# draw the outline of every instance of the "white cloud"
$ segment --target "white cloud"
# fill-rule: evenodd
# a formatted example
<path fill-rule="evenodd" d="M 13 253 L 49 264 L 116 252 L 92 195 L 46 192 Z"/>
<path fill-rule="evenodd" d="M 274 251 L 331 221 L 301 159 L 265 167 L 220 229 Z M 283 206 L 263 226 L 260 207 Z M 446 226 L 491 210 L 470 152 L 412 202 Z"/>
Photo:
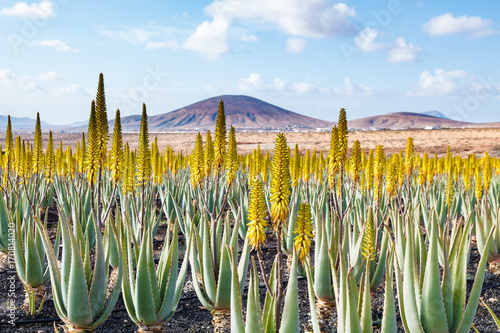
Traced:
<path fill-rule="evenodd" d="M 407 44 L 403 37 L 396 39 L 395 43 L 388 51 L 389 55 L 387 60 L 390 62 L 415 62 L 419 60 L 419 55 L 421 51 L 421 48 L 410 43 Z"/>
<path fill-rule="evenodd" d="M 355 15 L 355 11 L 344 3 L 337 3 L 332 5 L 329 1 L 325 0 L 306 1 L 300 0 L 248 0 L 244 1 L 226 0 L 216 0 L 206 7 L 205 11 L 214 18 L 222 16 L 232 22 L 237 21 L 260 24 L 264 23 L 272 25 L 288 34 L 297 36 L 308 37 L 328 37 L 341 34 L 349 33 L 353 31 L 349 18 Z"/>
<path fill-rule="evenodd" d="M 87 90 L 79 84 L 72 84 L 72 85 L 62 88 L 56 89 L 54 93 L 69 96 L 88 96 L 89 94 Z"/>
<path fill-rule="evenodd" d="M 25 92 L 43 92 L 44 90 L 39 84 L 34 81 L 29 81 L 31 82 L 19 82 L 18 87 L 19 90 Z"/>
<path fill-rule="evenodd" d="M 286 90 L 286 84 L 284 80 L 277 78 L 276 77 L 273 81 L 273 88 L 277 91 L 282 92 Z"/>
<path fill-rule="evenodd" d="M 9 83 L 14 77 L 13 73 L 10 70 L 6 69 L 0 69 L 0 81 L 4 82 Z"/>
<path fill-rule="evenodd" d="M 326 0 L 305 1 L 301 0 L 248 0 L 244 1 L 238 0 L 216 0 L 205 8 L 205 12 L 212 17 L 212 21 L 205 21 L 198 26 L 195 32 L 190 35 L 184 44 L 184 48 L 204 54 L 208 59 L 219 59 L 221 54 L 228 52 L 230 48 L 227 41 L 228 30 L 233 23 L 256 24 L 264 24 L 293 36 L 322 38 L 349 33 L 354 30 L 348 18 L 355 16 L 354 9 L 343 3 L 332 4 Z"/>
<path fill-rule="evenodd" d="M 169 41 L 165 42 L 147 42 L 145 45 L 147 49 L 155 50 L 160 49 L 166 49 L 175 50 L 179 48 L 179 46 L 177 42 L 175 41 Z"/>
<path fill-rule="evenodd" d="M 237 84 L 238 90 L 246 92 L 257 91 L 275 91 L 282 92 L 287 90 L 286 82 L 279 78 L 276 78 L 270 83 L 264 80 L 264 79 L 260 73 L 252 73 L 246 78 L 242 78 L 238 80 Z"/>
<path fill-rule="evenodd" d="M 286 51 L 292 53 L 300 53 L 304 51 L 306 43 L 306 41 L 302 39 L 296 38 L 289 38 L 286 43 Z"/>
<path fill-rule="evenodd" d="M 30 42 L 30 45 L 35 46 L 41 46 L 54 48 L 56 51 L 65 52 L 77 53 L 80 52 L 77 48 L 72 47 L 68 45 L 63 41 L 56 39 L 52 40 L 34 40 Z"/>
<path fill-rule="evenodd" d="M 46 18 L 50 17 L 55 16 L 54 7 L 51 1 L 47 0 L 44 0 L 39 3 L 28 4 L 25 2 L 20 1 L 15 3 L 13 7 L 5 7 L 1 10 L 1 14 L 6 16 L 21 17 L 34 18 L 32 17 L 41 18 Z"/>
<path fill-rule="evenodd" d="M 317 89 L 316 85 L 310 82 L 300 82 L 298 83 L 294 83 L 292 86 L 294 91 L 300 94 L 312 93 L 313 92 L 317 91 Z"/>
<path fill-rule="evenodd" d="M 124 27 L 114 28 L 102 27 L 97 31 L 101 34 L 115 41 L 124 41 L 136 46 L 143 46 L 147 49 L 152 50 L 166 49 L 171 50 L 177 50 L 182 47 L 178 40 L 175 40 L 175 36 L 180 34 L 186 36 L 189 32 L 177 28 L 161 26 L 152 24 L 138 28 L 130 28 Z"/>
<path fill-rule="evenodd" d="M 123 40 L 128 42 L 134 45 L 141 44 L 145 44 L 150 41 L 152 37 L 159 33 L 153 29 L 136 28 L 130 29 L 126 29 L 124 28 L 116 30 L 108 29 L 104 28 L 99 30 L 100 33 L 107 37 L 112 39 L 116 41 L 119 40 Z"/>
<path fill-rule="evenodd" d="M 57 72 L 53 71 L 49 71 L 49 72 L 39 74 L 37 77 L 37 79 L 47 81 L 52 81 L 50 80 L 58 81 L 62 81 L 63 79 Z"/>
<path fill-rule="evenodd" d="M 495 32 L 491 27 L 493 23 L 491 19 L 486 19 L 476 16 L 468 16 L 464 15 L 455 17 L 450 12 L 445 14 L 431 18 L 428 22 L 422 25 L 422 30 L 433 36 L 438 36 L 456 34 L 463 34 L 473 38 L 491 34 Z"/>
<path fill-rule="evenodd" d="M 356 46 L 360 51 L 365 52 L 385 51 L 388 55 L 387 61 L 392 62 L 415 62 L 419 60 L 419 56 L 421 52 L 421 48 L 410 43 L 406 43 L 404 37 L 397 38 L 393 43 L 377 43 L 376 40 L 379 36 L 379 32 L 375 29 L 368 27 L 359 33 L 354 40 Z"/>
<path fill-rule="evenodd" d="M 467 72 L 460 70 L 446 71 L 442 69 L 435 69 L 433 75 L 430 71 L 425 71 L 420 74 L 419 81 L 419 86 L 420 90 L 416 93 L 419 95 L 450 95 L 455 94 L 459 92 L 461 88 L 458 80 L 461 79 L 467 78 Z"/>
<path fill-rule="evenodd" d="M 338 95 L 353 96 L 369 96 L 374 94 L 375 93 L 373 88 L 368 86 L 364 84 L 354 84 L 347 76 L 344 81 L 344 86 L 342 87 L 335 87 L 333 88 L 334 92 Z"/>
<path fill-rule="evenodd" d="M 187 38 L 183 45 L 183 48 L 201 53 L 210 60 L 220 60 L 220 55 L 229 51 L 229 45 L 227 41 L 227 32 L 230 22 L 225 18 L 221 16 L 218 16 L 211 22 L 206 21 L 197 27 L 195 32 Z"/>
<path fill-rule="evenodd" d="M 245 33 L 241 35 L 241 40 L 247 42 L 256 42 L 260 39 L 255 35 L 250 33 L 251 34 L 245 34 Z"/>
<path fill-rule="evenodd" d="M 371 52 L 383 49 L 386 47 L 384 45 L 379 43 L 375 43 L 375 39 L 379 36 L 379 32 L 375 29 L 368 27 L 359 33 L 359 35 L 355 37 L 354 41 L 356 46 L 363 52 Z"/>
<path fill-rule="evenodd" d="M 258 91 L 269 90 L 270 87 L 268 83 L 265 82 L 261 74 L 257 73 L 251 73 L 247 78 L 243 78 L 238 80 L 238 89 L 244 91 Z"/>

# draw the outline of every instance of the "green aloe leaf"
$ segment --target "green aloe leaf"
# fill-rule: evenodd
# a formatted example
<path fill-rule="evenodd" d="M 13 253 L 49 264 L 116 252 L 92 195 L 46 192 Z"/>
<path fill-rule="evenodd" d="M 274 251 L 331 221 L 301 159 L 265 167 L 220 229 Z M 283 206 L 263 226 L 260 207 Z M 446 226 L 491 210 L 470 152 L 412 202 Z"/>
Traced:
<path fill-rule="evenodd" d="M 298 283 L 297 276 L 298 254 L 294 251 L 292 261 L 292 265 L 290 271 L 290 276 L 287 287 L 286 292 L 284 307 L 283 311 L 280 332 L 299 332 L 300 326 L 299 321 L 298 298 Z"/>

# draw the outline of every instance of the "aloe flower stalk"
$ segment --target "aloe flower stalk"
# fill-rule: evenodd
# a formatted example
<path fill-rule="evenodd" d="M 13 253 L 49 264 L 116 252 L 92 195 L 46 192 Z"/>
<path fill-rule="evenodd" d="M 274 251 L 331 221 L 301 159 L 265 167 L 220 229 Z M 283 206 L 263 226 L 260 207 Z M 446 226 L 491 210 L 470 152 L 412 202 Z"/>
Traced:
<path fill-rule="evenodd" d="M 303 203 L 299 204 L 297 216 L 296 221 L 296 226 L 294 232 L 296 236 L 294 239 L 296 252 L 299 253 L 299 259 L 302 264 L 305 259 L 309 254 L 311 243 L 312 234 L 313 228 L 312 224 L 311 209 L 310 204 Z"/>
<path fill-rule="evenodd" d="M 116 112 L 113 134 L 112 147 L 110 158 L 111 160 L 111 174 L 114 184 L 117 184 L 120 180 L 122 175 L 123 159 L 123 143 L 121 125 L 120 111 L 119 108 Z"/>
<path fill-rule="evenodd" d="M 85 159 L 86 169 L 87 173 L 87 177 L 89 184 L 93 184 L 97 181 L 99 165 L 100 154 L 98 145 L 99 135 L 97 127 L 97 119 L 95 107 L 95 103 L 96 102 L 92 101 L 91 106 L 91 111 L 89 119 L 88 131 L 87 135 L 88 139 L 87 148 Z"/>
<path fill-rule="evenodd" d="M 222 99 L 219 104 L 216 121 L 215 135 L 214 150 L 214 154 L 213 167 L 216 174 L 222 170 L 224 163 L 226 152 L 226 125 L 224 105 Z"/>
<path fill-rule="evenodd" d="M 229 187 L 233 184 L 239 164 L 237 150 L 235 132 L 234 126 L 231 126 L 230 129 L 228 142 L 227 157 L 225 161 L 226 167 L 226 182 Z"/>
<path fill-rule="evenodd" d="M 45 156 L 45 179 L 51 182 L 53 181 L 53 177 L 55 173 L 55 159 L 53 141 L 53 136 L 52 131 L 49 131 L 49 135 L 48 144 Z"/>
<path fill-rule="evenodd" d="M 330 187 L 333 188 L 334 184 L 335 184 L 339 169 L 338 160 L 338 147 L 339 137 L 338 130 L 337 126 L 334 126 L 331 131 L 330 148 L 328 155 L 328 178 Z"/>
<path fill-rule="evenodd" d="M 270 184 L 270 194 L 271 212 L 270 210 L 271 219 L 277 239 L 277 268 L 276 293 L 275 297 L 276 303 L 276 331 L 280 332 L 281 313 L 280 309 L 282 300 L 282 281 L 283 277 L 282 266 L 282 236 L 283 228 L 287 222 L 289 211 L 289 198 L 291 194 L 291 180 L 289 162 L 290 164 L 290 154 L 286 139 L 283 133 L 279 133 L 276 138 L 274 155 L 272 162 L 272 176 Z"/>
<path fill-rule="evenodd" d="M 211 173 L 214 160 L 214 145 L 210 131 L 211 130 L 207 130 L 206 137 L 204 156 L 204 163 L 205 177 L 209 177 Z"/>
<path fill-rule="evenodd" d="M 100 158 L 100 163 L 103 164 L 105 163 L 107 152 L 107 148 L 108 134 L 109 130 L 108 123 L 106 105 L 103 74 L 100 72 L 98 87 L 95 101 L 96 123 L 97 130 L 98 136 L 97 144 Z"/>
<path fill-rule="evenodd" d="M 196 137 L 195 146 L 192 153 L 191 158 L 190 165 L 191 183 L 193 187 L 201 186 L 203 180 L 205 175 L 204 161 L 203 157 L 203 144 L 202 137 L 199 131 Z"/>
<path fill-rule="evenodd" d="M 275 232 L 282 228 L 282 224 L 286 223 L 289 212 L 289 198 L 291 194 L 291 187 L 289 163 L 290 158 L 286 138 L 283 133 L 279 133 L 276 139 L 275 150 L 272 163 L 272 175 L 270 187 L 271 218 Z"/>
<path fill-rule="evenodd" d="M 351 181 L 353 182 L 354 186 L 358 186 L 357 185 L 360 179 L 361 165 L 361 149 L 359 140 L 356 140 L 353 146 L 351 159 L 350 164 Z"/>
<path fill-rule="evenodd" d="M 268 224 L 266 220 L 267 212 L 267 207 L 265 199 L 264 188 L 262 181 L 256 177 L 251 181 L 248 214 L 248 229 L 246 237 L 247 237 L 252 248 L 259 250 L 266 238 L 265 229 Z"/>
<path fill-rule="evenodd" d="M 33 173 L 37 174 L 38 175 L 42 171 L 43 159 L 42 135 L 41 128 L 40 120 L 40 116 L 38 112 L 37 111 L 37 116 L 35 128 L 34 142 L 33 151 L 32 163 Z"/>

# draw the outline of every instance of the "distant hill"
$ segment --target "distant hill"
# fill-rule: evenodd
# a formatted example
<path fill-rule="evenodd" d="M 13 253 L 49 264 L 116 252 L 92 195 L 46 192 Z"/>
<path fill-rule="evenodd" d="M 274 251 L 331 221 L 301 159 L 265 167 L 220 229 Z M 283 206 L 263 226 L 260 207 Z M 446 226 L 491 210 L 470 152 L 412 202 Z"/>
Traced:
<path fill-rule="evenodd" d="M 432 128 L 440 128 L 447 127 L 445 128 L 468 127 L 474 124 L 457 121 L 433 116 L 420 113 L 408 112 L 396 112 L 398 113 L 393 113 L 369 117 L 359 119 L 348 122 L 349 128 L 360 129 L 413 129 L 418 128 L 422 129 L 427 127 Z"/>
<path fill-rule="evenodd" d="M 26 117 L 15 117 L 11 116 L 11 123 L 13 131 L 34 131 L 35 129 L 36 119 L 34 119 Z M 1 132 L 5 132 L 7 127 L 8 120 L 8 116 L 0 115 L 0 130 Z M 41 126 L 48 126 L 50 125 L 43 121 L 41 121 Z"/>
<path fill-rule="evenodd" d="M 436 110 L 433 110 L 424 112 L 421 113 L 427 115 L 444 119 L 447 119 L 452 120 L 452 119 L 446 116 L 440 112 Z"/>
<path fill-rule="evenodd" d="M 242 95 L 223 95 L 206 99 L 167 113 L 152 116 L 148 117 L 149 132 L 214 130 L 218 109 L 219 101 L 224 100 L 227 127 L 233 125 L 238 131 L 275 130 L 289 130 L 312 131 L 317 129 L 328 130 L 336 123 L 310 117 L 293 112 L 253 97 Z M 411 112 L 398 112 L 362 118 L 348 121 L 348 128 L 359 130 L 388 129 L 395 130 L 399 129 L 448 128 L 500 128 L 500 122 L 492 123 L 469 123 L 450 119 L 438 111 L 433 110 L 421 113 Z M 58 132 L 87 132 L 88 122 L 84 121 L 66 125 L 52 125 L 42 121 L 42 131 L 52 130 Z M 23 132 L 33 132 L 35 127 L 35 119 L 24 117 L 10 117 L 14 131 Z M 140 127 L 141 115 L 134 115 L 121 118 L 123 132 L 138 132 Z M 7 116 L 0 115 L 0 132 L 5 132 L 7 124 Z M 115 121 L 111 119 L 108 124 L 111 132 Z M 108 118 L 113 117 L 109 113 Z"/>
<path fill-rule="evenodd" d="M 148 117 L 148 121 L 149 131 L 154 132 L 177 130 L 214 130 L 218 109 L 219 101 L 224 101 L 227 128 L 232 125 L 237 129 L 242 130 L 247 129 L 251 130 L 262 129 L 278 129 L 293 128 L 313 130 L 317 128 L 330 127 L 333 123 L 292 112 L 253 97 L 241 95 L 225 95 L 209 98 L 167 113 Z M 136 115 L 122 118 L 122 127 L 124 131 L 138 130 L 140 123 L 141 117 Z"/>

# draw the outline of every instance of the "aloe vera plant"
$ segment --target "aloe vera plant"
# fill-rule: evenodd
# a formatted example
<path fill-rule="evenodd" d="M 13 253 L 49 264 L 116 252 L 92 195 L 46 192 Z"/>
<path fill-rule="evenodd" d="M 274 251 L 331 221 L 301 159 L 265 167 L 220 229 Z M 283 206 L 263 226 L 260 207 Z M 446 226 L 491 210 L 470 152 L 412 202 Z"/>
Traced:
<path fill-rule="evenodd" d="M 198 228 L 192 229 L 195 246 L 190 257 L 190 262 L 193 279 L 193 284 L 198 298 L 204 307 L 212 312 L 215 332 L 223 331 L 230 326 L 229 318 L 231 298 L 231 283 L 232 279 L 231 266 L 229 258 L 229 251 L 226 246 L 237 247 L 239 225 L 237 221 L 232 231 L 229 222 L 229 212 L 225 218 L 220 220 L 216 229 L 217 234 L 215 238 L 215 253 L 210 250 L 214 247 L 211 243 L 213 239 L 207 216 L 201 218 Z M 239 284 L 241 288 L 245 280 L 249 262 L 250 248 L 247 241 L 245 241 L 240 259 L 238 264 Z M 215 256 L 219 265 L 214 268 L 213 264 Z"/>
<path fill-rule="evenodd" d="M 409 221 L 406 225 L 407 236 L 403 261 L 403 267 L 400 266 L 398 260 L 394 260 L 400 311 L 402 320 L 406 331 L 415 332 L 468 332 L 473 322 L 478 304 L 485 273 L 485 268 L 487 261 L 487 247 L 482 251 L 473 286 L 466 305 L 466 271 L 470 238 L 471 226 L 470 218 L 463 228 L 455 224 L 456 231 L 451 232 L 456 235 L 451 246 L 446 247 L 447 243 L 443 238 L 447 237 L 446 232 L 442 232 L 436 220 L 432 218 L 428 232 L 428 250 L 422 247 L 419 241 L 414 239 L 414 227 Z M 492 241 L 493 227 L 486 241 L 487 246 Z M 440 278 L 439 266 L 443 266 L 443 276 Z M 417 258 L 421 259 L 421 265 L 415 262 Z M 401 256 L 400 250 L 397 255 Z"/>
<path fill-rule="evenodd" d="M 62 253 L 61 268 L 58 264 L 57 258 L 49 238 L 46 226 L 36 219 L 36 226 L 42 237 L 43 245 L 47 254 L 55 308 L 60 318 L 65 324 L 65 329 L 74 333 L 92 331 L 104 322 L 114 308 L 120 292 L 121 284 L 121 277 L 123 273 L 123 266 L 121 252 L 119 256 L 119 266 L 118 281 L 112 289 L 110 295 L 106 293 L 108 284 L 109 268 L 109 256 L 106 256 L 100 231 L 96 234 L 95 261 L 92 269 L 90 262 L 90 250 L 88 238 L 84 243 L 86 248 L 81 248 L 82 240 L 81 234 L 75 233 L 77 226 L 71 230 L 67 219 L 60 219 Z M 121 244 L 114 225 L 111 224 L 112 236 L 117 244 Z"/>
<path fill-rule="evenodd" d="M 139 328 L 137 332 L 152 332 L 161 331 L 163 325 L 173 316 L 178 304 L 184 283 L 192 241 L 189 240 L 181 267 L 178 272 L 178 259 L 179 255 L 178 244 L 178 229 L 176 223 L 171 234 L 168 230 L 158 263 L 155 268 L 153 252 L 153 239 L 151 227 L 146 226 L 139 249 L 133 248 L 131 240 L 132 230 L 128 227 L 122 232 L 121 255 L 124 259 L 123 296 L 127 311 L 130 317 Z"/>

